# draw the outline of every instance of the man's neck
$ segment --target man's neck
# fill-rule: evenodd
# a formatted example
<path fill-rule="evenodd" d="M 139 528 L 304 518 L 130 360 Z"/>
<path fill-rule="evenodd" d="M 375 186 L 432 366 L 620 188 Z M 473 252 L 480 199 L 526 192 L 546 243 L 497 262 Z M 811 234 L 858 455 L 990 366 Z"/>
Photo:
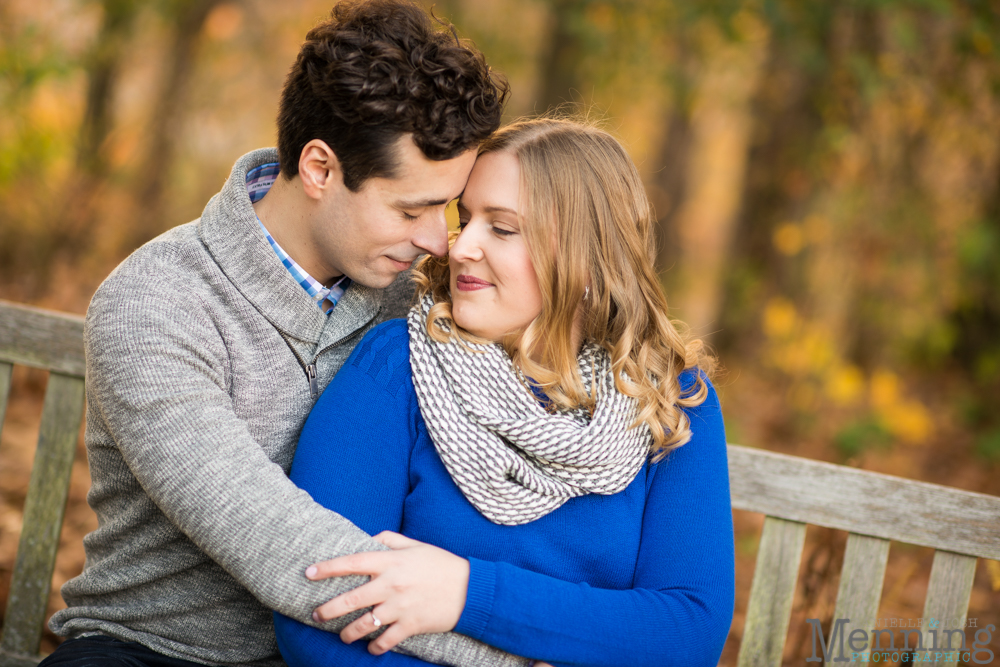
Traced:
<path fill-rule="evenodd" d="M 301 184 L 297 178 L 287 179 L 284 174 L 280 174 L 263 198 L 252 205 L 256 214 L 271 236 L 285 252 L 315 280 L 328 287 L 343 275 L 321 260 L 317 253 L 308 222 L 315 213 L 311 203 L 301 190 Z"/>

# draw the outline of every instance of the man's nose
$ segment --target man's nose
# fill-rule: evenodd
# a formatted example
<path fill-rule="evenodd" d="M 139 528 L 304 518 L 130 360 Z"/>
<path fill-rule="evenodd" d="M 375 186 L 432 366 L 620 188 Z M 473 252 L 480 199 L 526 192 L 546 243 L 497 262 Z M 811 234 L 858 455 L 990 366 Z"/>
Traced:
<path fill-rule="evenodd" d="M 415 246 L 436 257 L 440 257 L 446 254 L 448 250 L 448 236 L 447 223 L 443 207 L 433 213 L 425 216 L 423 222 L 412 241 Z"/>

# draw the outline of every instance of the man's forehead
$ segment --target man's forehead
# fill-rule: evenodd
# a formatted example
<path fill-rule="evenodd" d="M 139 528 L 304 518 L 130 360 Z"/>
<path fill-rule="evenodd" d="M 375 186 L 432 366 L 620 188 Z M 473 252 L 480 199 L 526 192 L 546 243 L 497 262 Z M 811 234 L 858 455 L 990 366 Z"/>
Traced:
<path fill-rule="evenodd" d="M 417 208 L 444 205 L 458 196 L 464 188 L 475 161 L 475 148 L 471 148 L 455 157 L 444 160 L 432 160 L 426 157 L 413 141 L 411 135 L 403 135 L 395 142 L 397 165 L 393 178 L 379 179 L 384 189 L 392 191 L 396 206 Z"/>

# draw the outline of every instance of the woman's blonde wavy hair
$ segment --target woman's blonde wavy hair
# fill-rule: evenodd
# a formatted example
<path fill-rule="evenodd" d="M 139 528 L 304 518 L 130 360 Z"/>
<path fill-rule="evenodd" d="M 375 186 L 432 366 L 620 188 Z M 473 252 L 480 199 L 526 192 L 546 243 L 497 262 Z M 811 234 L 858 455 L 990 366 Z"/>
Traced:
<path fill-rule="evenodd" d="M 542 295 L 542 312 L 522 330 L 510 333 L 502 342 L 515 365 L 546 394 L 555 408 L 566 409 L 582 406 L 593 410 L 596 398 L 587 392 L 579 373 L 572 332 L 579 305 L 583 304 L 583 340 L 596 342 L 609 352 L 619 391 L 638 400 L 638 423 L 647 422 L 653 436 L 652 455 L 655 461 L 691 438 L 689 421 L 682 409 L 702 404 L 709 392 L 703 374 L 712 374 L 716 363 L 701 341 L 685 336 L 683 324 L 669 320 L 667 303 L 654 267 L 655 248 L 652 211 L 637 169 L 619 142 L 604 130 L 573 120 L 545 118 L 519 121 L 499 130 L 482 144 L 477 154 L 508 152 L 519 160 L 523 219 L 519 221 Z M 452 318 L 448 258 L 427 257 L 418 264 L 415 272 L 420 296 L 430 292 L 436 302 L 427 319 L 428 333 L 439 342 L 484 342 L 453 324 Z M 683 370 L 696 367 L 702 371 L 688 391 L 682 392 L 678 377 Z"/>

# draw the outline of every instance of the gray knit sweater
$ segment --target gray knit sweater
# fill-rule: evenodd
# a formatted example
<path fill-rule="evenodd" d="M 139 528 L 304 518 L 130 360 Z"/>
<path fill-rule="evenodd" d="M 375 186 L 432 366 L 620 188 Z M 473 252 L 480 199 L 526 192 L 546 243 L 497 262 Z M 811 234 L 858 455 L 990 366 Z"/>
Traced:
<path fill-rule="evenodd" d="M 99 288 L 88 309 L 86 331 L 88 405 L 86 439 L 93 486 L 87 499 L 98 516 L 99 528 L 85 538 L 86 561 L 83 573 L 61 588 L 68 607 L 55 615 L 49 625 L 58 635 L 73 636 L 96 632 L 145 645 L 163 654 L 208 664 L 281 665 L 269 609 L 309 623 L 313 608 L 362 581 L 358 577 L 311 583 L 302 574 L 309 564 L 340 555 L 383 548 L 351 523 L 320 506 L 287 479 L 301 427 L 313 404 L 306 368 L 314 365 L 319 390 L 325 387 L 366 331 L 384 319 L 404 314 L 408 299 L 406 280 L 382 292 L 353 283 L 327 318 L 277 259 L 260 230 L 244 186 L 248 170 L 278 158 L 274 150 L 258 150 L 239 159 L 222 191 L 208 203 L 200 220 L 173 229 L 134 252 Z M 418 636 L 403 644 L 405 651 L 431 661 L 457 665 L 522 665 L 526 663 L 458 634 Z"/>

